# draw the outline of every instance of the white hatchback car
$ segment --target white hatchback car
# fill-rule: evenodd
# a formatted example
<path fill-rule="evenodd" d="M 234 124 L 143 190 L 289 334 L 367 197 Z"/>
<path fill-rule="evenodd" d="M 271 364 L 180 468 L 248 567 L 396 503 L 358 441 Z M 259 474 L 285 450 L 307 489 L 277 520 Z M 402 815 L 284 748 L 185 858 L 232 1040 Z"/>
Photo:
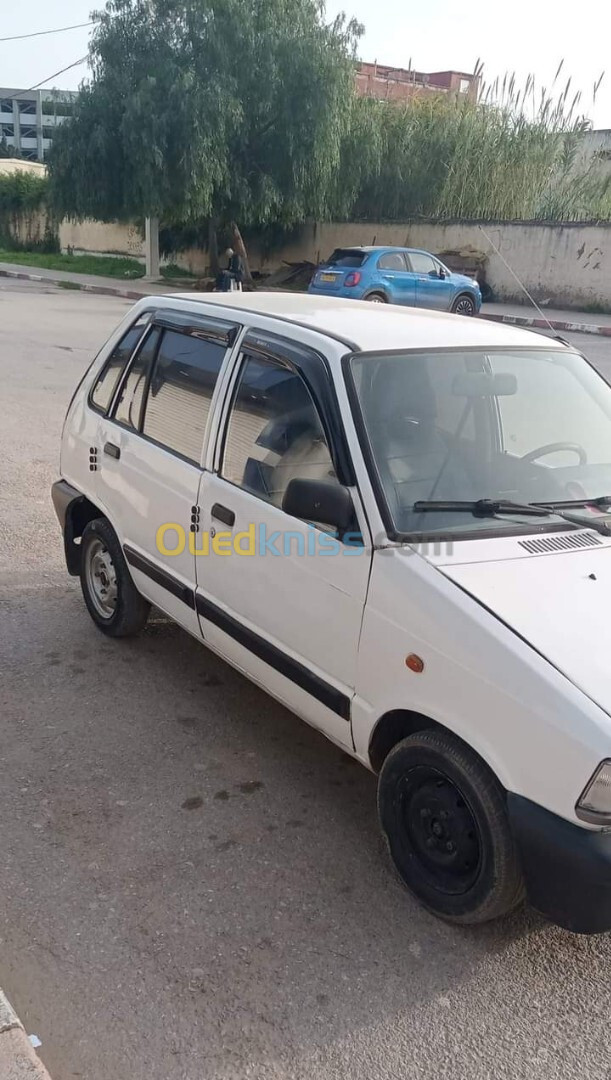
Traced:
<path fill-rule="evenodd" d="M 525 896 L 552 920 L 577 932 L 595 932 L 611 928 L 611 684 L 608 604 L 611 597 L 611 531 L 606 523 L 611 491 L 611 389 L 577 352 L 562 342 L 477 320 L 312 296 L 259 294 L 150 297 L 137 303 L 92 364 L 70 402 L 62 438 L 61 477 L 52 488 L 70 574 L 80 575 L 85 602 L 97 627 L 116 638 L 142 630 L 152 603 L 377 774 L 380 823 L 401 880 L 436 915 L 460 923 L 485 921 L 512 909 Z"/>

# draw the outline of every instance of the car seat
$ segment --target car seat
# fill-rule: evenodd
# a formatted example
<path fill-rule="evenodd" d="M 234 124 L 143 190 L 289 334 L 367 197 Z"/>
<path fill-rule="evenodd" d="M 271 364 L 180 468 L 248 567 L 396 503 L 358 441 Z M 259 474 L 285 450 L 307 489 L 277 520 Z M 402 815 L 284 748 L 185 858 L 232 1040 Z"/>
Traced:
<path fill-rule="evenodd" d="M 473 483 L 465 464 L 451 443 L 451 435 L 442 433 L 436 425 L 436 400 L 425 359 L 407 356 L 380 363 L 374 374 L 365 409 L 375 458 L 393 515 L 397 522 L 405 519 L 406 513 L 416 501 L 429 499 L 434 489 L 436 499 L 469 499 L 473 497 Z"/>

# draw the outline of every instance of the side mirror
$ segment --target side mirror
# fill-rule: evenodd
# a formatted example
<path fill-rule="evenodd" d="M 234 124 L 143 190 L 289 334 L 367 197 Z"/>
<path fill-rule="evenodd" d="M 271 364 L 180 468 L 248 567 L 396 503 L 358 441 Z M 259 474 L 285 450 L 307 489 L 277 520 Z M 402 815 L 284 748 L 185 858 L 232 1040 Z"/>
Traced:
<path fill-rule="evenodd" d="M 293 478 L 289 483 L 282 501 L 282 509 L 288 514 L 302 520 L 316 522 L 336 528 L 341 534 L 349 528 L 354 519 L 354 510 L 350 491 L 335 481 L 323 481 L 298 478 Z"/>

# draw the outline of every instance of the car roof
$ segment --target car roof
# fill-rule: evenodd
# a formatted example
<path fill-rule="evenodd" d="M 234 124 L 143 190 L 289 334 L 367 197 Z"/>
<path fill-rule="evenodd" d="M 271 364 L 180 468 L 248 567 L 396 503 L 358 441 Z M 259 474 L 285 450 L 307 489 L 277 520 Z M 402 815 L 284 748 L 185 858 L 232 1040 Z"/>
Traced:
<path fill-rule="evenodd" d="M 244 314 L 268 316 L 277 321 L 302 326 L 341 341 L 350 349 L 361 351 L 373 351 L 459 347 L 489 348 L 498 347 L 518 348 L 559 347 L 557 343 L 530 331 L 504 325 L 481 318 L 470 318 L 428 310 L 292 292 L 260 291 L 250 293 L 199 293 L 173 294 L 165 299 L 187 301 L 196 312 L 204 304 L 219 308 L 219 316 Z"/>
<path fill-rule="evenodd" d="M 338 246 L 333 250 L 338 251 L 363 253 L 367 254 L 389 252 L 412 252 L 426 254 L 432 254 L 424 249 L 419 249 L 396 245 L 378 245 L 374 246 L 364 245 L 346 245 L 344 246 Z"/>

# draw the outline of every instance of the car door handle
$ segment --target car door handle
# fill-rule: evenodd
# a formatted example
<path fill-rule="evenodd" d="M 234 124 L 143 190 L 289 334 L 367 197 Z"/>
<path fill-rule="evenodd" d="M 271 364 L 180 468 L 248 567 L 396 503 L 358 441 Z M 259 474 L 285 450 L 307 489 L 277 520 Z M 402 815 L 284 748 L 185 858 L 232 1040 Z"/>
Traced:
<path fill-rule="evenodd" d="M 105 454 L 113 458 L 118 459 L 120 458 L 121 454 L 120 448 L 115 443 L 107 442 L 104 446 L 103 450 Z"/>
<path fill-rule="evenodd" d="M 211 516 L 221 521 L 231 528 L 235 523 L 235 513 L 231 510 L 216 502 L 212 507 L 211 512 Z"/>

